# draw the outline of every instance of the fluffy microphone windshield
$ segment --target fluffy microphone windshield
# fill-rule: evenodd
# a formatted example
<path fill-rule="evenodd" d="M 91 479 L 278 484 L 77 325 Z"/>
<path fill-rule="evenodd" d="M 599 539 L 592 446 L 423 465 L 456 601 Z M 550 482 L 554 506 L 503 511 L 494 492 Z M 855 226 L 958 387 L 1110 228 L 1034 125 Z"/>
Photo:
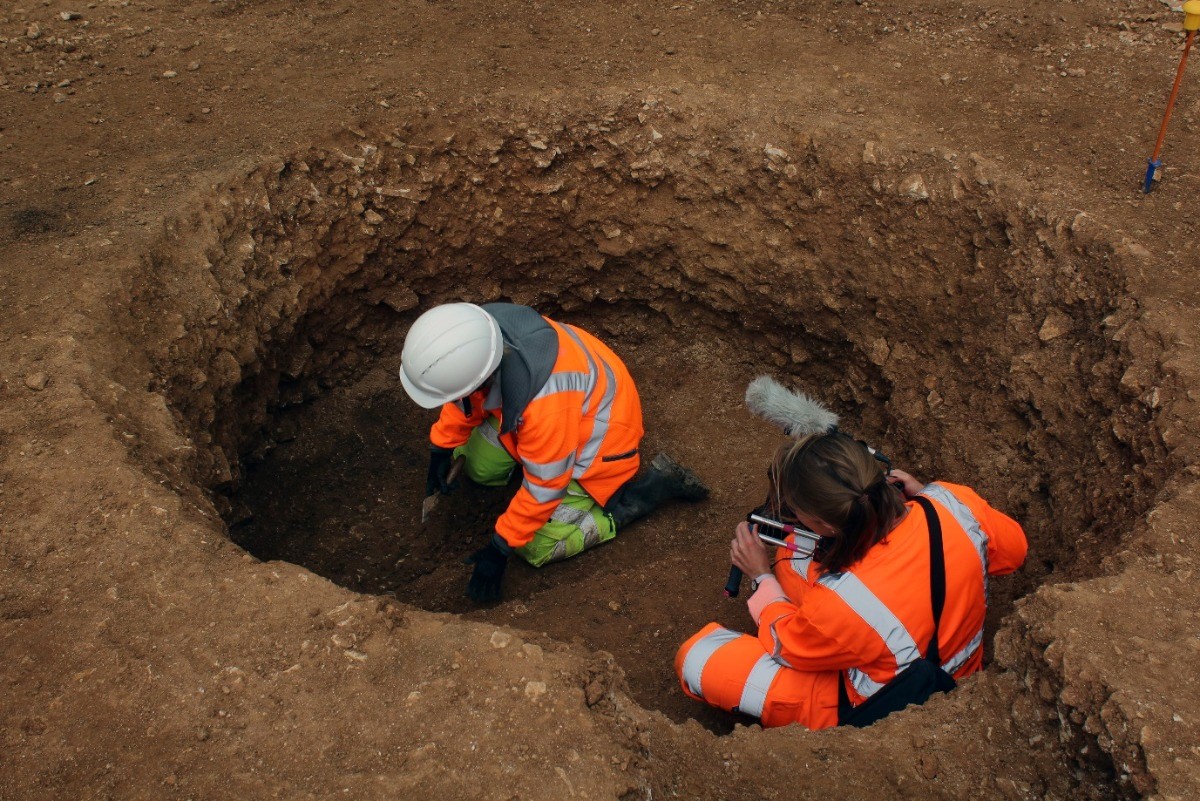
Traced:
<path fill-rule="evenodd" d="M 839 417 L 817 401 L 798 391 L 790 391 L 769 376 L 759 376 L 748 385 L 745 398 L 747 407 L 757 416 L 780 427 L 787 435 L 798 438 L 813 434 L 826 433 L 835 428 Z"/>

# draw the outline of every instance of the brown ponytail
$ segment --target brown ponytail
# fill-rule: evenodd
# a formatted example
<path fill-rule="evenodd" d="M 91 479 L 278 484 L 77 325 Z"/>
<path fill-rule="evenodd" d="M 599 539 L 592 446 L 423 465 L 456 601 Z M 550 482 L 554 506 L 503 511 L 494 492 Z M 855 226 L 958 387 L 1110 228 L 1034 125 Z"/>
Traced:
<path fill-rule="evenodd" d="M 839 531 L 837 536 L 829 538 L 818 559 L 826 573 L 843 572 L 862 559 L 870 548 L 883 540 L 903 515 L 905 508 L 899 491 L 887 482 L 884 466 L 860 443 L 845 434 L 837 433 L 814 435 L 785 446 L 777 453 L 771 472 L 776 505 L 782 511 L 789 510 L 824 521 Z"/>

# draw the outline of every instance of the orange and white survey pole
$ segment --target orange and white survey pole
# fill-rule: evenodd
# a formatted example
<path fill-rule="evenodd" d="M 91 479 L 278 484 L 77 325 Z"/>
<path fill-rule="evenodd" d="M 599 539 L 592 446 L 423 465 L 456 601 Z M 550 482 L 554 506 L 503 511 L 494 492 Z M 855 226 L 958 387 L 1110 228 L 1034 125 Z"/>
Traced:
<path fill-rule="evenodd" d="M 1151 191 L 1156 172 L 1161 164 L 1159 157 L 1165 138 L 1169 120 L 1179 92 L 1189 53 L 1197 32 L 1200 28 L 1200 0 L 1189 0 L 1183 4 L 1182 9 L 1185 16 L 1184 29 L 1187 33 L 1183 52 L 1179 64 L 1174 82 L 1160 127 L 1153 153 L 1149 160 L 1143 184 L 1144 194 Z"/>

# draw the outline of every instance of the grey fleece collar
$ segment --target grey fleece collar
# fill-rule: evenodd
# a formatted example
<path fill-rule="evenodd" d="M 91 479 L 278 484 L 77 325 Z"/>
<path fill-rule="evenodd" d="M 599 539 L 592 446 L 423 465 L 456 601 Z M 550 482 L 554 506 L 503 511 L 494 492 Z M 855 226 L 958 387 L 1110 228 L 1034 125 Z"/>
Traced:
<path fill-rule="evenodd" d="M 502 387 L 501 395 L 502 423 L 500 434 L 506 434 L 516 429 L 527 406 L 544 386 L 552 373 L 558 354 L 558 335 L 543 317 L 530 307 L 506 303 L 491 303 L 481 307 L 497 321 L 503 335 L 505 350 L 499 369 L 497 387 Z"/>

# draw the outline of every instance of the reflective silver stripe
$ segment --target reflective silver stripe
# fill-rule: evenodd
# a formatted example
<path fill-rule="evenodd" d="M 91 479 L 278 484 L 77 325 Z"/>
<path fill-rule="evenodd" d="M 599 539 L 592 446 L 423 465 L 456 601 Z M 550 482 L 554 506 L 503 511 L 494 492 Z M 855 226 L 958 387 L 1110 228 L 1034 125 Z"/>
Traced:
<path fill-rule="evenodd" d="M 768 691 L 775 677 L 782 667 L 768 655 L 763 655 L 756 663 L 748 676 L 739 701 L 738 710 L 743 713 L 761 718 Z"/>
<path fill-rule="evenodd" d="M 590 378 L 587 373 L 577 372 L 563 372 L 552 374 L 538 393 L 533 397 L 533 401 L 560 392 L 574 391 L 587 392 L 590 386 Z"/>
<path fill-rule="evenodd" d="M 817 582 L 833 591 L 869 626 L 879 635 L 895 659 L 897 673 L 921 656 L 921 652 L 908 630 L 887 606 L 881 602 L 857 576 L 849 571 L 838 574 L 825 574 Z M 863 673 L 852 668 L 847 674 L 861 695 L 867 697 L 882 686 Z M 855 672 L 861 674 L 861 679 L 855 680 Z M 858 688 L 860 684 L 870 692 Z"/>
<path fill-rule="evenodd" d="M 582 517 L 589 516 L 587 512 L 564 505 L 560 505 L 551 513 L 551 519 L 560 522 L 566 523 L 580 528 Z"/>
<path fill-rule="evenodd" d="M 988 536 L 969 507 L 965 504 L 947 488 L 937 483 L 931 483 L 924 488 L 920 494 L 935 500 L 950 513 L 967 535 L 974 546 L 980 561 L 985 603 L 988 595 L 987 554 Z M 982 645 L 984 634 L 982 628 L 964 648 L 943 663 L 943 669 L 952 674 L 962 667 Z"/>
<path fill-rule="evenodd" d="M 790 663 L 782 656 L 782 642 L 777 633 L 776 626 L 780 618 L 776 618 L 770 625 L 769 628 L 774 644 L 772 652 L 770 656 L 772 660 L 781 665 L 787 667 L 791 667 Z"/>
<path fill-rule="evenodd" d="M 580 474 L 590 466 L 597 456 L 607 433 L 611 416 L 613 402 L 616 392 L 616 378 L 615 374 L 608 364 L 602 361 L 601 364 L 606 374 L 607 384 L 604 395 L 596 412 L 594 418 L 592 433 L 587 443 L 580 449 L 579 462 L 582 467 Z"/>
<path fill-rule="evenodd" d="M 987 557 L 987 548 L 989 539 L 971 510 L 948 489 L 936 483 L 930 483 L 919 493 L 936 501 L 948 511 L 959 525 L 964 530 L 974 546 L 979 557 L 983 582 L 985 602 L 988 594 Z"/>
<path fill-rule="evenodd" d="M 884 685 L 875 681 L 867 674 L 863 671 L 857 668 L 851 668 L 847 670 L 847 677 L 858 693 L 865 698 L 868 698 L 883 687 Z"/>
<path fill-rule="evenodd" d="M 496 427 L 492 425 L 492 421 L 496 418 L 490 418 L 476 428 L 480 434 L 490 445 L 507 452 L 500 440 L 498 431 Z"/>
<path fill-rule="evenodd" d="M 840 574 L 827 574 L 818 579 L 818 583 L 836 592 L 849 607 L 882 638 L 894 657 L 897 674 L 922 655 L 911 635 L 895 615 L 853 573 L 845 572 Z M 986 594 L 987 537 L 969 508 L 943 486 L 931 483 L 920 493 L 936 501 L 950 512 L 960 526 L 967 534 L 979 555 Z M 861 696 L 868 698 L 884 686 L 858 667 L 846 670 L 847 678 Z M 952 673 L 961 668 L 982 643 L 983 635 L 982 629 L 966 647 L 942 664 L 945 671 Z"/>
<path fill-rule="evenodd" d="M 531 483 L 528 479 L 523 479 L 522 485 L 533 497 L 539 503 L 546 503 L 559 500 L 566 495 L 566 488 L 557 489 L 545 487 Z"/>
<path fill-rule="evenodd" d="M 588 364 L 587 383 L 583 405 L 584 412 L 590 403 L 596 384 L 598 373 L 595 363 L 589 351 L 584 345 L 582 341 L 572 328 L 568 325 L 562 324 L 563 330 L 572 338 L 583 354 Z"/>
<path fill-rule="evenodd" d="M 920 494 L 937 501 L 951 514 L 973 543 L 980 558 L 981 565 L 986 573 L 988 536 L 983 530 L 970 508 L 959 499 L 948 489 L 936 483 L 932 483 L 926 486 Z"/>
<path fill-rule="evenodd" d="M 575 456 L 573 452 L 556 461 L 547 463 L 540 463 L 529 460 L 522 459 L 522 467 L 528 473 L 541 480 L 546 481 L 559 477 L 571 469 L 575 460 Z"/>
<path fill-rule="evenodd" d="M 547 563 L 563 560 L 563 559 L 567 558 L 567 545 L 565 540 L 559 540 L 553 546 L 550 554 L 547 558 Z"/>
<path fill-rule="evenodd" d="M 574 477 L 579 477 L 591 466 L 601 447 L 609 426 L 613 401 L 617 390 L 615 373 L 601 357 L 599 361 L 606 375 L 606 386 L 604 394 L 593 414 L 593 428 L 590 438 L 580 449 L 574 472 Z M 584 399 L 584 409 L 585 415 L 595 387 L 596 365 L 592 355 L 578 335 L 568 324 L 562 327 L 579 347 L 589 363 L 589 377 L 593 380 Z"/>
<path fill-rule="evenodd" d="M 599 544 L 600 532 L 599 527 L 590 511 L 581 510 L 560 504 L 551 515 L 551 519 L 574 526 L 580 530 L 583 536 L 583 548 L 587 549 Z"/>
<path fill-rule="evenodd" d="M 590 512 L 587 512 L 579 526 L 583 534 L 584 544 L 585 549 L 593 547 L 599 544 L 601 533 L 599 526 Z"/>
<path fill-rule="evenodd" d="M 593 547 L 599 544 L 601 533 L 600 528 L 591 512 L 589 511 L 583 513 L 579 527 L 583 534 L 584 546 L 585 549 Z"/>
<path fill-rule="evenodd" d="M 984 633 L 981 629 L 969 644 L 941 665 L 948 674 L 956 673 L 972 656 L 982 644 Z M 868 698 L 884 686 L 870 678 L 864 671 L 856 668 L 847 669 L 847 676 L 857 692 L 864 698 Z"/>
<path fill-rule="evenodd" d="M 719 648 L 735 640 L 742 635 L 736 632 L 723 628 L 717 628 L 694 643 L 687 653 L 682 669 L 682 677 L 691 692 L 698 696 L 703 697 L 701 679 L 704 668 L 711 657 Z"/>
<path fill-rule="evenodd" d="M 807 557 L 793 557 L 788 560 L 794 572 L 807 580 L 809 571 L 812 561 L 812 556 Z"/>
<path fill-rule="evenodd" d="M 953 674 L 961 668 L 973 655 L 981 646 L 983 642 L 984 633 L 982 628 L 971 641 L 965 647 L 943 664 L 943 669 L 948 673 Z"/>
<path fill-rule="evenodd" d="M 585 550 L 597 546 L 600 542 L 600 532 L 598 527 L 593 524 L 592 527 L 583 529 L 584 539 L 583 546 Z"/>

